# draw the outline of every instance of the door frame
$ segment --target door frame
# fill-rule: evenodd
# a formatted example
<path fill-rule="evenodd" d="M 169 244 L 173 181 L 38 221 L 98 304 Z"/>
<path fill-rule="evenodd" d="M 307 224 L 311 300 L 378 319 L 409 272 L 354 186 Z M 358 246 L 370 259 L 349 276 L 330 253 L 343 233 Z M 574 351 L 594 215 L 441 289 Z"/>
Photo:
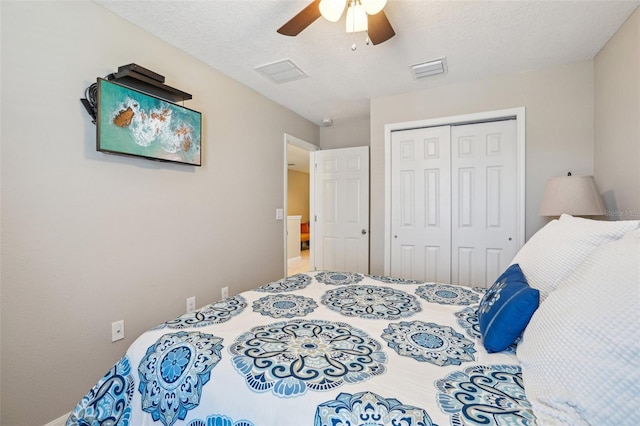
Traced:
<path fill-rule="evenodd" d="M 287 133 L 284 133 L 283 152 L 284 159 L 283 162 L 284 173 L 283 180 L 283 209 L 284 213 L 283 224 L 284 265 L 284 277 L 288 277 L 288 265 L 287 228 L 288 194 L 288 163 L 287 148 L 289 144 L 305 150 L 309 152 L 311 158 L 311 152 L 320 150 L 320 147 L 317 146 Z M 310 213 L 314 211 L 313 190 L 313 168 L 310 162 Z M 310 244 L 310 254 L 309 258 L 310 264 L 310 270 L 314 270 L 315 266 L 313 258 L 312 245 Z M 314 236 L 313 221 L 311 221 L 310 240 L 312 240 Z"/>
<path fill-rule="evenodd" d="M 526 128 L 525 107 L 514 108 L 459 115 L 413 121 L 385 124 L 385 178 L 384 189 L 385 193 L 384 222 L 384 274 L 389 276 L 391 268 L 391 135 L 393 131 L 409 130 L 418 128 L 470 124 L 516 118 L 516 146 L 517 186 L 516 207 L 518 220 L 516 226 L 516 245 L 519 250 L 525 243 L 525 166 Z"/>

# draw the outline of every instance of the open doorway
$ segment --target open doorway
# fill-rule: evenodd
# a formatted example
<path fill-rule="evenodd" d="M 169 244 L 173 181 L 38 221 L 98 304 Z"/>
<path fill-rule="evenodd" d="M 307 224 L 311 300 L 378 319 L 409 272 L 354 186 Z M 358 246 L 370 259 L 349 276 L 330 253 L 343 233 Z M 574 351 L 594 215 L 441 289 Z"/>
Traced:
<path fill-rule="evenodd" d="M 293 136 L 285 134 L 285 168 L 284 203 L 286 215 L 285 234 L 285 275 L 289 276 L 308 271 L 313 269 L 311 230 L 312 204 L 310 158 L 310 152 L 320 149 L 318 147 Z"/>

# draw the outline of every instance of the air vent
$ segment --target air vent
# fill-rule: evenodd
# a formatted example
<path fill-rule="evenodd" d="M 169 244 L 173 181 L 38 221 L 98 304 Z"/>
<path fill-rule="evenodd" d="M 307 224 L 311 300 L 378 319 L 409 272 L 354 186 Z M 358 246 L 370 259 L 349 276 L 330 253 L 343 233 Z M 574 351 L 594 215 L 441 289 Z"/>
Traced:
<path fill-rule="evenodd" d="M 290 60 L 286 59 L 281 61 L 263 65 L 255 68 L 256 72 L 257 71 L 275 83 L 280 84 L 308 77 L 299 67 Z"/>
<path fill-rule="evenodd" d="M 429 61 L 416 64 L 409 66 L 414 79 L 421 79 L 430 76 L 445 73 L 447 72 L 446 59 L 445 58 Z"/>

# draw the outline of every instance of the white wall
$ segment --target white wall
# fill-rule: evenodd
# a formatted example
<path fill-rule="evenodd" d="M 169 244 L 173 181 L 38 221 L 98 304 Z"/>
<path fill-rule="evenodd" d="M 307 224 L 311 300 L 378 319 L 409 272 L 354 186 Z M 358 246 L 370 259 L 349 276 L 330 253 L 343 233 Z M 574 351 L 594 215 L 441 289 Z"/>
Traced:
<path fill-rule="evenodd" d="M 593 61 L 579 63 L 485 80 L 462 83 L 392 96 L 376 98 L 371 101 L 371 274 L 383 274 L 384 248 L 384 128 L 386 124 L 504 109 L 524 106 L 526 110 L 526 237 L 528 238 L 546 222 L 546 218 L 539 217 L 537 213 L 547 179 L 571 171 L 574 175 L 593 174 Z"/>
<path fill-rule="evenodd" d="M 94 4 L 87 2 L 1 2 L 2 69 L 1 258 L 1 324 L 2 336 L 1 369 L 2 425 L 41 425 L 69 411 L 122 354 L 135 337 L 151 326 L 185 312 L 185 298 L 196 295 L 198 306 L 220 299 L 220 287 L 229 286 L 231 295 L 284 276 L 284 221 L 275 221 L 275 208 L 284 206 L 283 134 L 288 133 L 318 145 L 318 127 Z M 165 75 L 168 84 L 194 95 L 185 105 L 203 113 L 203 164 L 202 168 L 102 154 L 95 151 L 95 129 L 79 100 L 90 83 L 132 61 Z M 110 324 L 124 318 L 126 339 L 115 343 L 110 342 Z M 237 169 L 241 163 L 256 172 Z"/>
<path fill-rule="evenodd" d="M 595 76 L 595 130 L 594 171 L 597 184 L 604 197 L 608 219 L 640 219 L 640 8 L 634 13 L 600 51 L 594 60 Z"/>

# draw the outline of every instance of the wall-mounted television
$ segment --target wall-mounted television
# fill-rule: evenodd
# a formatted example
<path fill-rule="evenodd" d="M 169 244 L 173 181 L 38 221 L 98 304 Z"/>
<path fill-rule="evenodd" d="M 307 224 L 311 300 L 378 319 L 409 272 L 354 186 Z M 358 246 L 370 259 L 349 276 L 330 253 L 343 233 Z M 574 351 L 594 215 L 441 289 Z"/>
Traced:
<path fill-rule="evenodd" d="M 159 161 L 166 161 L 201 166 L 201 113 L 109 80 L 97 78 L 97 151 L 122 155 L 142 157 Z"/>

